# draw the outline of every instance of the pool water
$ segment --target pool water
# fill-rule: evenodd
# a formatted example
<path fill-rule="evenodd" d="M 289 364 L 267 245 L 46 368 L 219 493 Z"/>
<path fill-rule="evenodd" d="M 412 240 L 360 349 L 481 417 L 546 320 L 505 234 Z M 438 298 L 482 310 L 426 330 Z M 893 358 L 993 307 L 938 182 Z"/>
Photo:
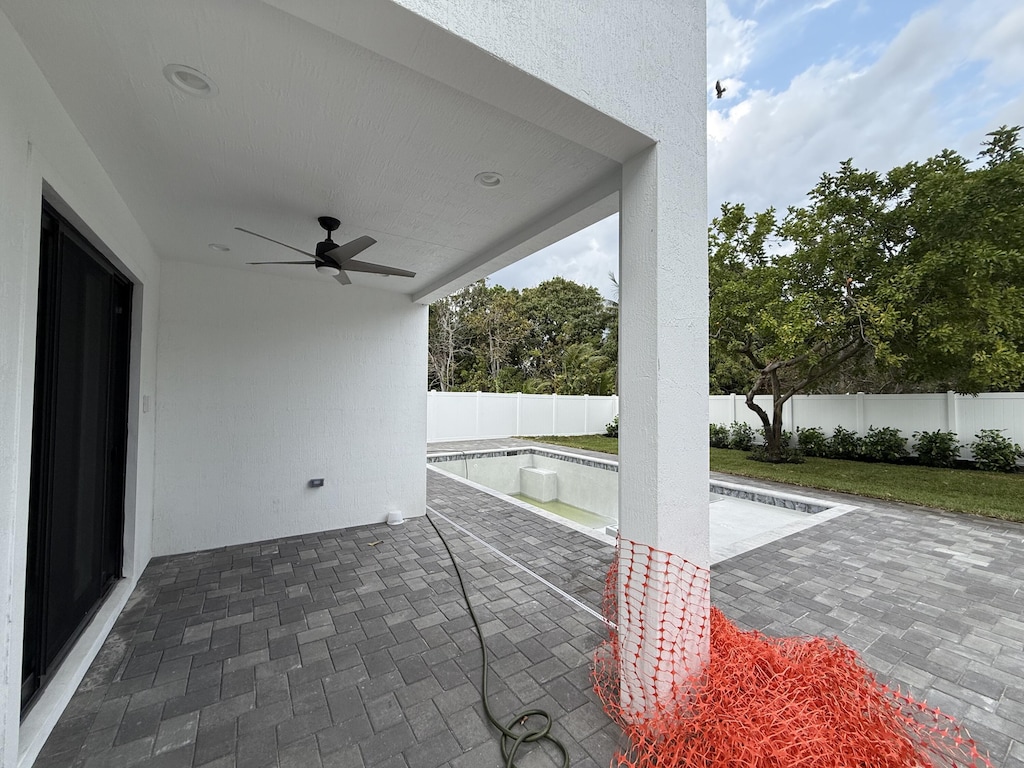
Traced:
<path fill-rule="evenodd" d="M 616 525 L 617 521 L 578 507 L 556 500 L 543 502 L 522 494 L 511 494 L 512 497 L 544 510 L 591 528 L 603 528 L 609 525 Z"/>

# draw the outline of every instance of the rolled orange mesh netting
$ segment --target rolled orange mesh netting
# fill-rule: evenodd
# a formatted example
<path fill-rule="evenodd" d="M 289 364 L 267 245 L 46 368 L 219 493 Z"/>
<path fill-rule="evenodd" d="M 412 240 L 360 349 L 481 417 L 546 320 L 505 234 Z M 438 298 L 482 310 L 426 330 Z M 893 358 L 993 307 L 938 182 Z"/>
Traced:
<path fill-rule="evenodd" d="M 712 607 L 708 623 L 689 615 L 683 606 L 706 602 L 709 574 L 679 557 L 620 539 L 617 556 L 606 581 L 604 611 L 608 620 L 622 625 L 595 654 L 594 685 L 608 713 L 623 727 L 632 748 L 616 756 L 620 767 L 630 768 L 841 768 L 992 767 L 963 728 L 949 716 L 877 681 L 852 650 L 835 638 L 794 637 L 772 638 L 755 631 L 742 631 Z"/>

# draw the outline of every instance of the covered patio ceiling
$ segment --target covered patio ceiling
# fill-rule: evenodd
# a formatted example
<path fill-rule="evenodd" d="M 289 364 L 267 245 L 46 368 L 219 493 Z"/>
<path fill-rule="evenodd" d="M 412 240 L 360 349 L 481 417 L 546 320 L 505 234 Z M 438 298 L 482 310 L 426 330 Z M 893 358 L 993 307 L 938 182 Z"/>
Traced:
<path fill-rule="evenodd" d="M 403 293 L 423 303 L 487 274 L 617 210 L 620 163 L 650 140 L 392 3 L 225 0 L 217 3 L 101 0 L 72 4 L 46 0 L 0 0 L 1 6 L 160 257 L 277 274 L 283 278 L 324 279 L 311 270 L 280 266 L 247 267 L 244 262 L 301 258 L 297 254 L 233 229 L 240 226 L 309 251 L 324 237 L 315 217 L 327 214 L 341 219 L 337 242 L 368 234 L 379 241 L 359 258 L 417 272 L 415 279 L 353 274 L 352 291 L 367 286 Z M 167 64 L 184 64 L 207 74 L 216 85 L 217 94 L 203 99 L 175 90 L 161 72 Z M 487 190 L 473 180 L 486 170 L 502 174 L 503 184 Z M 230 247 L 229 253 L 210 249 L 211 242 Z"/>

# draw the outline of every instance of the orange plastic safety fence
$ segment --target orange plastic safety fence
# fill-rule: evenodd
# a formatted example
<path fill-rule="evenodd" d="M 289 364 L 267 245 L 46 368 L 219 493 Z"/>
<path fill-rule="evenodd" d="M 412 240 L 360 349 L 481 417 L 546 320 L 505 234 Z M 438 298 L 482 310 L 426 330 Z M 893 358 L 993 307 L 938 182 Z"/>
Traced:
<path fill-rule="evenodd" d="M 632 768 L 939 768 L 992 767 L 967 734 L 951 717 L 879 682 L 860 662 L 856 653 L 836 639 L 805 637 L 771 638 L 757 632 L 740 630 L 713 607 L 704 622 L 709 574 L 679 557 L 620 539 L 617 556 L 606 581 L 604 615 L 619 627 L 595 655 L 595 688 L 609 713 L 625 730 L 632 748 L 616 757 L 620 767 Z"/>

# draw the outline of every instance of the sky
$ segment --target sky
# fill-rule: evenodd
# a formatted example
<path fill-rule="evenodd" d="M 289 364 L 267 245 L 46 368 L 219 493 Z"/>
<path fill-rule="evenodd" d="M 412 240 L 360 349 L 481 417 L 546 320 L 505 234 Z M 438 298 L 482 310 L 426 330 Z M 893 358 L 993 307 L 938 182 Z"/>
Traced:
<path fill-rule="evenodd" d="M 709 222 L 724 202 L 743 203 L 751 211 L 800 205 L 823 172 L 836 170 L 840 162 L 851 157 L 856 167 L 883 172 L 908 161 L 923 160 L 948 147 L 974 158 L 986 133 L 1002 125 L 1024 125 L 1024 0 L 708 0 L 707 126 Z M 488 281 L 515 288 L 531 287 L 556 275 L 598 288 L 607 298 L 616 298 L 608 272 L 618 272 L 618 215 L 604 220 L 492 275 Z M 714 82 L 720 79 L 727 89 L 723 99 L 714 99 Z"/>

